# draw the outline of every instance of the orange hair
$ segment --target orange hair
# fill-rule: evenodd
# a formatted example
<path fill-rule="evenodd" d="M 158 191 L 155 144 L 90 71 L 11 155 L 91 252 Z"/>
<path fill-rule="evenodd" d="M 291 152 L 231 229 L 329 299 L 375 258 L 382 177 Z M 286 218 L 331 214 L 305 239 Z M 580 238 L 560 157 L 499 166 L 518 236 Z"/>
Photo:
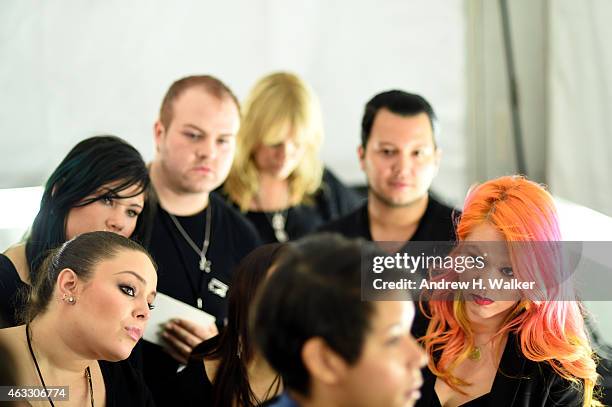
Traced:
<path fill-rule="evenodd" d="M 583 406 L 602 406 L 594 397 L 594 387 L 598 377 L 593 353 L 585 328 L 583 307 L 579 301 L 539 301 L 524 299 L 517 303 L 504 322 L 497 336 L 513 332 L 518 336 L 522 353 L 529 360 L 548 363 L 557 374 L 583 390 Z M 508 242 L 561 242 L 558 218 L 552 197 L 543 187 L 520 176 L 505 176 L 484 183 L 472 189 L 465 200 L 463 213 L 457 227 L 457 239 L 462 241 L 479 225 L 486 222 L 498 229 Z M 467 358 L 473 343 L 473 336 L 462 299 L 429 301 L 430 322 L 425 336 L 421 339 L 429 356 L 428 364 L 431 371 L 455 390 L 462 393 L 461 387 L 469 384 L 453 375 L 454 368 Z M 524 265 L 508 243 L 509 254 L 514 269 L 524 273 L 528 263 Z M 538 258 L 535 265 L 553 267 L 556 263 L 543 263 L 544 259 Z M 434 353 L 441 356 L 438 360 L 434 360 Z M 557 270 L 548 270 L 551 274 Z"/>

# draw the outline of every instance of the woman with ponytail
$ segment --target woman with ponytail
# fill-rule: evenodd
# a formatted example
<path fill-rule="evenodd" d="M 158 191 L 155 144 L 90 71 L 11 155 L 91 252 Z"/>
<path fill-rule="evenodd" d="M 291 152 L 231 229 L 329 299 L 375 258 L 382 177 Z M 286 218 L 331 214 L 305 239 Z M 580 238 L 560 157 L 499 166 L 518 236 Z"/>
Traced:
<path fill-rule="evenodd" d="M 475 187 L 468 194 L 457 230 L 458 243 L 472 247 L 485 245 L 487 252 L 481 273 L 491 279 L 545 281 L 531 290 L 511 290 L 511 296 L 494 294 L 494 290 L 454 292 L 450 298 L 431 297 L 430 301 L 421 303 L 423 311 L 429 320 L 426 333 L 420 339 L 429 357 L 421 399 L 416 406 L 600 406 L 594 391 L 597 380 L 596 364 L 585 326 L 585 312 L 580 302 L 567 298 L 567 281 L 563 278 L 558 246 L 561 239 L 557 214 L 551 195 L 539 185 L 520 176 L 504 176 Z"/>
<path fill-rule="evenodd" d="M 0 354 L 0 364 L 10 363 L 11 377 L 0 378 L 0 386 L 14 386 L 7 400 L 20 405 L 45 406 L 66 405 L 84 407 L 134 407 L 155 406 L 152 397 L 140 373 L 126 361 L 145 330 L 156 293 L 157 275 L 156 266 L 148 253 L 141 245 L 117 233 L 105 231 L 96 231 L 80 234 L 50 252 L 42 262 L 32 284 L 24 314 L 24 325 L 0 329 L 0 348 L 6 354 Z"/>

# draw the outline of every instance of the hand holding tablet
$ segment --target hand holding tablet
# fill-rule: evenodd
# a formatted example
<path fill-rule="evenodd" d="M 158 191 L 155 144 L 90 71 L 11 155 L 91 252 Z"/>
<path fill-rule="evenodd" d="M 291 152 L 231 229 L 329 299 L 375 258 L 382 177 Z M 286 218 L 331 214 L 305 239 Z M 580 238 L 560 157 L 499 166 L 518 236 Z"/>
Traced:
<path fill-rule="evenodd" d="M 145 340 L 163 347 L 178 361 L 185 363 L 193 347 L 205 340 L 216 335 L 217 331 L 215 323 L 215 317 L 201 310 L 184 303 L 169 296 L 158 292 L 155 301 L 155 310 L 152 312 L 143 336 Z"/>

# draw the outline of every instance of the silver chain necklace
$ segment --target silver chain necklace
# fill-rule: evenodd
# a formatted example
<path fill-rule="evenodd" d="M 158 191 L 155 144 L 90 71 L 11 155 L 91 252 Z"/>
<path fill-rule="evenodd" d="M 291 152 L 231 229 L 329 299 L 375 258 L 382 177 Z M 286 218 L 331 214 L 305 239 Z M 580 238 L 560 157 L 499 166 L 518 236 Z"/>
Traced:
<path fill-rule="evenodd" d="M 286 243 L 289 239 L 288 235 L 285 229 L 289 208 L 279 211 L 273 211 L 272 216 L 268 211 L 264 210 L 261 203 L 259 199 L 256 194 L 255 199 L 256 203 L 262 211 L 268 221 L 272 227 L 277 241 L 281 243 Z"/>
<path fill-rule="evenodd" d="M 184 229 L 174 215 L 169 213 L 169 215 L 174 224 L 182 236 L 193 250 L 200 256 L 199 265 L 199 269 L 210 274 L 212 265 L 211 261 L 206 258 L 207 251 L 210 243 L 211 227 L 211 202 L 209 201 L 206 211 L 206 219 L 204 239 L 201 249 L 197 246 Z"/>

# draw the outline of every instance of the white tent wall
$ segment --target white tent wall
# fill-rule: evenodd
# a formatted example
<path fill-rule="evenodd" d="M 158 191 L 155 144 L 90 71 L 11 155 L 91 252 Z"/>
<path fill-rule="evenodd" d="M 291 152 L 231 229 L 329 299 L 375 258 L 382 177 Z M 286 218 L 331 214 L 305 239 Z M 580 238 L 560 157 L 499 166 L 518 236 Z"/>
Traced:
<path fill-rule="evenodd" d="M 612 172 L 612 49 L 609 44 L 612 33 L 612 2 L 605 0 L 574 1 L 570 0 L 510 0 L 508 4 L 513 51 L 527 171 L 530 178 L 547 184 L 554 194 L 612 216 L 612 185 L 608 175 Z M 469 180 L 480 181 L 518 171 L 513 142 L 509 87 L 503 41 L 499 1 L 466 0 L 468 58 L 467 62 L 469 111 L 467 125 L 468 157 L 467 172 Z"/>
<path fill-rule="evenodd" d="M 550 1 L 548 86 L 549 114 L 548 172 L 550 185 L 557 195 L 597 210 L 608 215 L 612 215 L 612 182 L 609 177 L 612 172 L 612 48 L 609 43 L 612 38 L 612 2 L 605 0 L 574 1 L 570 0 Z M 610 313 L 610 301 L 591 301 L 586 304 L 608 344 L 612 344 L 612 317 Z M 598 224 L 604 231 L 611 232 L 602 224 Z"/>
<path fill-rule="evenodd" d="M 547 184 L 553 194 L 612 215 L 612 130 L 612 49 L 609 44 L 612 33 L 612 3 L 608 0 L 507 0 L 508 6 L 527 170 L 530 178 Z M 516 157 L 514 153 L 508 79 L 506 70 L 499 1 L 481 0 L 466 0 L 467 29 L 466 42 L 468 48 L 467 71 L 469 108 L 467 124 L 468 180 L 479 181 L 517 172 Z M 567 202 L 558 201 L 564 237 L 569 240 L 611 240 L 610 218 L 583 209 L 576 213 Z M 609 313 L 610 301 L 588 301 L 587 306 L 606 341 L 612 344 L 612 318 Z"/>
<path fill-rule="evenodd" d="M 460 0 L 430 2 L 426 0 L 369 2 L 344 0 L 299 2 L 278 0 L 182 1 L 171 3 L 159 0 L 64 1 L 4 0 L 0 17 L 0 122 L 0 188 L 40 185 L 71 147 L 79 140 L 98 133 L 116 134 L 130 141 L 149 159 L 153 156 L 152 128 L 163 93 L 174 79 L 193 73 L 211 73 L 226 81 L 242 99 L 257 78 L 273 70 L 291 70 L 303 76 L 321 97 L 327 137 L 322 151 L 323 160 L 346 181 L 353 184 L 364 182 L 357 160 L 360 120 L 365 102 L 376 93 L 391 88 L 400 88 L 422 94 L 431 101 L 438 113 L 443 131 L 439 138 L 445 156 L 434 188 L 444 197 L 455 203 L 461 201 L 466 189 L 465 114 L 465 4 Z"/>
<path fill-rule="evenodd" d="M 502 32 L 500 2 L 487 0 L 466 0 L 468 21 L 467 43 L 469 55 L 467 60 L 469 109 L 468 122 L 468 177 L 473 183 L 518 172 L 512 132 L 513 127 L 510 104 L 509 85 Z M 546 73 L 547 9 L 545 0 L 512 0 L 507 2 L 513 53 L 516 72 L 527 174 L 530 178 L 539 182 L 546 182 L 547 101 L 546 96 Z"/>
<path fill-rule="evenodd" d="M 610 43 L 612 36 L 612 2 L 608 0 L 575 1 L 571 0 L 556 0 L 550 2 L 550 42 L 548 78 L 549 112 L 549 160 L 548 165 L 549 181 L 555 193 L 567 199 L 590 207 L 612 216 L 612 119 L 612 47 Z"/>

